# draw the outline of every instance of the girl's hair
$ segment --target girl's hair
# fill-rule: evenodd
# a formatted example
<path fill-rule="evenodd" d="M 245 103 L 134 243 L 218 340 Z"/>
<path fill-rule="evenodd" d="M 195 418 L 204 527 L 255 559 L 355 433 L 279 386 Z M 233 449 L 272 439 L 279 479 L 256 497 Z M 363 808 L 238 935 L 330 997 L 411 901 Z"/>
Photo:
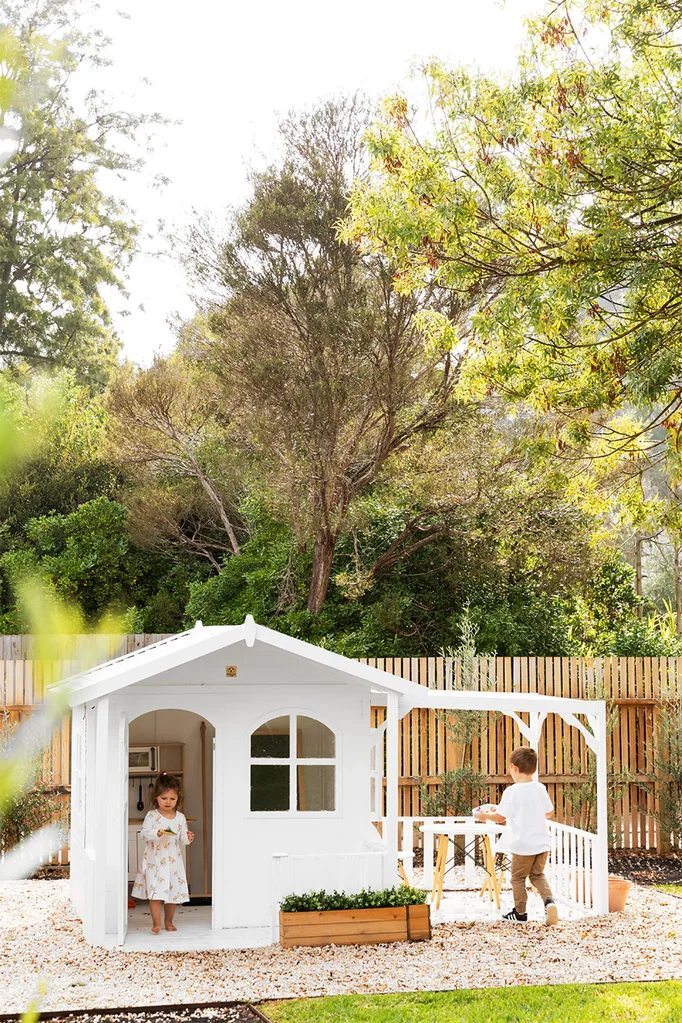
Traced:
<path fill-rule="evenodd" d="M 178 799 L 178 808 L 182 799 L 181 781 L 175 776 L 166 772 L 161 772 L 156 779 L 150 795 L 150 805 L 155 809 L 158 807 L 157 798 L 165 791 L 171 790 L 176 792 Z"/>

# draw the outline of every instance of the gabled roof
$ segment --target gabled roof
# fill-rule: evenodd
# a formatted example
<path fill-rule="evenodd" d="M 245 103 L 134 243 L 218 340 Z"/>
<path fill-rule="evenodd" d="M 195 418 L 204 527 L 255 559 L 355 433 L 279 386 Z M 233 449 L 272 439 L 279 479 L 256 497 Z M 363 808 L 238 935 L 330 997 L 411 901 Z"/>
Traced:
<path fill-rule="evenodd" d="M 242 639 L 244 626 L 203 627 L 198 623 L 193 629 L 167 638 L 150 645 L 109 660 L 49 686 L 50 691 L 67 694 L 71 707 L 107 695 L 227 646 Z"/>
<path fill-rule="evenodd" d="M 389 692 L 399 696 L 399 712 L 401 716 L 418 707 L 427 708 L 497 710 L 507 713 L 529 712 L 571 714 L 595 714 L 596 701 L 547 696 L 531 693 L 432 689 L 255 623 L 249 614 L 241 626 L 204 626 L 199 622 L 190 630 L 106 662 L 51 686 L 50 690 L 66 693 L 71 706 L 94 700 L 239 643 L 252 647 L 256 643 L 269 646 L 328 668 L 352 682 L 368 685 L 374 703 L 381 703 Z"/>
<path fill-rule="evenodd" d="M 390 690 L 404 696 L 421 686 L 317 646 L 257 624 L 249 614 L 241 626 L 204 626 L 199 622 L 190 630 L 113 659 L 70 677 L 50 687 L 53 691 L 66 692 L 71 706 L 102 697 L 188 663 L 202 657 L 242 642 L 248 647 L 253 647 L 256 642 L 270 646 L 316 663 L 348 677 L 348 681 L 364 683 L 384 694 Z"/>

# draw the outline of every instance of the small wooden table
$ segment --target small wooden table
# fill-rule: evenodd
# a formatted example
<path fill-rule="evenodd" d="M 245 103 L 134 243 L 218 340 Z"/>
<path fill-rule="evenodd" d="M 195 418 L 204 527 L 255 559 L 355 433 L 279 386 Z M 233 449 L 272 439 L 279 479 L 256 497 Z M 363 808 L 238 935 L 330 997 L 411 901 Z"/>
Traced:
<path fill-rule="evenodd" d="M 432 882 L 431 901 L 436 901 L 436 908 L 440 907 L 445 875 L 454 865 L 454 855 L 452 865 L 448 867 L 448 854 L 450 842 L 456 837 L 464 837 L 463 847 L 465 862 L 465 882 L 472 884 L 474 879 L 475 850 L 477 837 L 482 839 L 483 865 L 487 876 L 480 892 L 481 897 L 487 892 L 499 910 L 502 876 L 497 874 L 491 840 L 498 837 L 506 832 L 506 826 L 488 822 L 477 822 L 473 816 L 448 819 L 442 823 L 434 823 L 421 826 L 420 830 L 424 835 L 424 881 L 426 886 Z M 433 867 L 433 844 L 435 836 L 439 837 L 435 871 Z"/>

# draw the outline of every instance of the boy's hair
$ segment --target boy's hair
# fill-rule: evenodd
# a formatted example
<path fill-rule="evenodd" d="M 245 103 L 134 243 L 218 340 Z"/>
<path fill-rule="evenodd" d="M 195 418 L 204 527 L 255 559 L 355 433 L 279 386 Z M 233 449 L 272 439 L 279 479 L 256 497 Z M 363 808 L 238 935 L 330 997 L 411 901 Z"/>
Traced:
<path fill-rule="evenodd" d="M 157 799 L 163 792 L 171 790 L 176 792 L 178 799 L 178 808 L 182 799 L 182 792 L 180 780 L 175 776 L 166 772 L 162 772 L 157 777 L 149 797 L 151 806 L 154 810 L 158 808 Z"/>
<path fill-rule="evenodd" d="M 533 749 L 529 747 L 522 747 L 514 750 L 510 757 L 510 764 L 514 765 L 522 774 L 530 775 L 534 774 L 537 769 L 538 759 L 537 752 Z"/>

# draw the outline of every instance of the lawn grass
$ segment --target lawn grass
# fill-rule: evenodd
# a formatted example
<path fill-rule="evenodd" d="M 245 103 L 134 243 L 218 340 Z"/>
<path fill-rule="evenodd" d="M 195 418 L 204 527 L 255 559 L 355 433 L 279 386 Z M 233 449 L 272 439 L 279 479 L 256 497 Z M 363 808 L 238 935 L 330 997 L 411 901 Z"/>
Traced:
<path fill-rule="evenodd" d="M 666 893 L 675 895 L 682 896 L 682 884 L 675 884 L 671 883 L 669 884 L 656 884 L 655 887 L 658 890 Z"/>
<path fill-rule="evenodd" d="M 656 983 L 626 983 L 607 985 L 577 985 L 503 988 L 381 995 L 348 995 L 274 1003 L 263 1007 L 267 1016 L 275 1023 L 417 1023 L 537 1023 L 673 1023 L 682 1020 L 682 981 L 668 981 Z"/>

